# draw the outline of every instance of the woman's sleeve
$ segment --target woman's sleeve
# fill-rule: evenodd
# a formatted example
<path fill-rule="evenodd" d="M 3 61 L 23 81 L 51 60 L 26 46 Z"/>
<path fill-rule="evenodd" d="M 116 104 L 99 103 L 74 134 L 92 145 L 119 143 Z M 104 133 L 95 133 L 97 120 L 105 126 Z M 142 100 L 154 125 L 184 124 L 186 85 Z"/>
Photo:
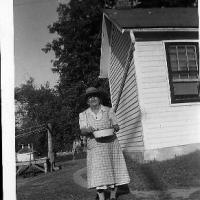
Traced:
<path fill-rule="evenodd" d="M 79 114 L 79 123 L 80 129 L 85 128 L 87 127 L 86 114 L 83 112 Z"/>
<path fill-rule="evenodd" d="M 109 111 L 109 118 L 112 122 L 113 126 L 114 125 L 118 124 L 116 115 L 112 107 Z"/>

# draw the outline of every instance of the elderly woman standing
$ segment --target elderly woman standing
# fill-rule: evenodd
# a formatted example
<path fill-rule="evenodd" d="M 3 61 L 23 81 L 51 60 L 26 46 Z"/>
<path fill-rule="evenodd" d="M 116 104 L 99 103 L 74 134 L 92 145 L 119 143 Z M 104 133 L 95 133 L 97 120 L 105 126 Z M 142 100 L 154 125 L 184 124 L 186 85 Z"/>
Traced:
<path fill-rule="evenodd" d="M 116 200 L 116 196 L 117 186 L 130 183 L 130 181 L 124 157 L 120 146 L 117 138 L 115 132 L 119 131 L 119 128 L 115 114 L 112 109 L 101 104 L 102 97 L 102 93 L 94 87 L 91 87 L 86 90 L 86 94 L 85 94 L 89 108 L 83 112 L 79 114 L 79 121 L 81 132 L 81 134 L 87 137 L 87 180 L 89 189 L 96 188 L 98 194 L 96 199 L 105 200 L 105 190 L 110 189 L 111 193 L 110 198 L 112 200 Z M 94 137 L 94 131 L 104 129 L 108 129 L 113 127 L 114 131 L 113 134 L 109 136 L 97 138 Z"/>

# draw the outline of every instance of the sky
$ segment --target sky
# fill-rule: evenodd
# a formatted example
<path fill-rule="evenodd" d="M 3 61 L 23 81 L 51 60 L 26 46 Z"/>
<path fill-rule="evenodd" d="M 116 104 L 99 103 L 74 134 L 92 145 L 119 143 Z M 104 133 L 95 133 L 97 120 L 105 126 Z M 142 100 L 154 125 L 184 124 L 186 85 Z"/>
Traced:
<path fill-rule="evenodd" d="M 52 52 L 46 54 L 40 49 L 44 48 L 47 43 L 52 41 L 55 38 L 59 36 L 49 33 L 47 26 L 51 24 L 57 20 L 57 14 L 56 9 L 58 5 L 58 0 L 14 0 L 14 49 L 15 77 L 15 86 L 19 86 L 27 81 L 31 77 L 33 77 L 37 86 L 44 85 L 48 81 L 51 87 L 52 87 L 57 83 L 58 79 L 58 75 L 50 70 L 53 66 L 50 60 L 54 59 L 54 53 Z M 68 2 L 68 0 L 62 0 L 62 2 Z"/>

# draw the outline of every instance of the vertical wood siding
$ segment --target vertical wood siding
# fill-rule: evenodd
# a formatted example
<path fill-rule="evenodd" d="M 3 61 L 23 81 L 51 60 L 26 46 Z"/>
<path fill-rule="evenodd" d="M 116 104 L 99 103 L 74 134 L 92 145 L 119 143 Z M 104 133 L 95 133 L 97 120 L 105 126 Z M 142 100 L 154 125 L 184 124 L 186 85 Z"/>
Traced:
<path fill-rule="evenodd" d="M 166 59 L 166 55 L 163 42 L 159 41 L 157 42 L 137 42 L 135 52 L 135 61 L 139 98 L 140 105 L 142 112 L 142 119 L 145 149 L 155 149 L 159 148 L 176 146 L 188 144 L 196 143 L 200 142 L 200 103 L 191 103 L 175 105 L 170 103 L 170 90 L 168 78 L 167 64 Z"/>
<path fill-rule="evenodd" d="M 118 134 L 118 138 L 122 148 L 128 151 L 138 151 L 143 150 L 143 137 L 142 133 L 141 114 L 138 102 L 137 89 L 135 74 L 135 71 L 133 63 L 131 64 L 125 83 L 122 94 L 116 114 L 119 122 L 120 130 Z M 109 76 L 111 99 L 113 107 L 115 106 L 117 99 L 124 71 L 124 68 L 127 57 L 130 44 L 130 38 L 129 33 L 122 34 L 113 26 L 112 36 L 111 49 L 111 55 Z"/>

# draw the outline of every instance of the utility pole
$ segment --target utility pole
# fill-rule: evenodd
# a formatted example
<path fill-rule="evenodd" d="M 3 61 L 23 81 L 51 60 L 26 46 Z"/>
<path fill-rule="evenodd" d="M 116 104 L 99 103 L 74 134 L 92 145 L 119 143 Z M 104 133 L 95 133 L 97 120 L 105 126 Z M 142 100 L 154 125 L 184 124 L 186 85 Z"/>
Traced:
<path fill-rule="evenodd" d="M 54 166 L 55 161 L 54 158 L 55 160 L 54 155 L 52 141 L 52 126 L 49 122 L 47 125 L 48 139 L 48 156 L 50 163 L 50 170 L 52 173 Z"/>

